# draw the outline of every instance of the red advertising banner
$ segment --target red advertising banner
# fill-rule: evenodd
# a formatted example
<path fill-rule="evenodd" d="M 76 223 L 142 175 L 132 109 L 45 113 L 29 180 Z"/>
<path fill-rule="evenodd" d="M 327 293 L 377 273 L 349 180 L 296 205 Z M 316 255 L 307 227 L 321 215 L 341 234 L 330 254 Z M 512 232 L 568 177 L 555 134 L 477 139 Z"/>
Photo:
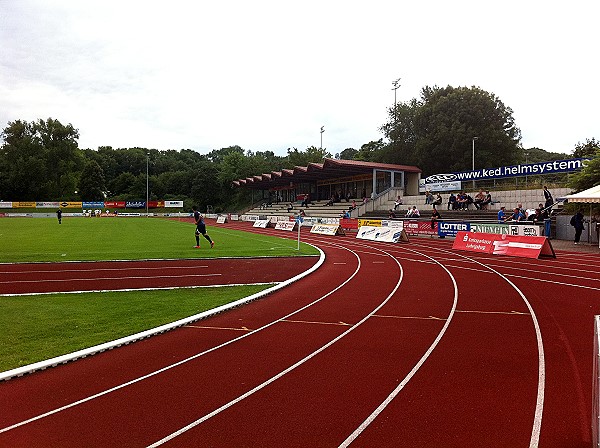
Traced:
<path fill-rule="evenodd" d="M 404 231 L 409 235 L 438 235 L 437 223 L 434 223 L 434 228 L 432 229 L 430 221 L 404 220 Z"/>
<path fill-rule="evenodd" d="M 124 201 L 105 201 L 104 204 L 105 208 L 126 208 L 126 202 Z"/>
<path fill-rule="evenodd" d="M 452 248 L 455 249 L 489 254 L 531 258 L 538 258 L 542 255 L 557 258 L 548 238 L 539 236 L 523 236 L 502 234 L 478 233 L 466 232 L 458 232 Z"/>
<path fill-rule="evenodd" d="M 340 226 L 345 230 L 358 230 L 358 221 L 359 220 L 355 219 L 342 218 L 341 220 L 340 218 Z"/>

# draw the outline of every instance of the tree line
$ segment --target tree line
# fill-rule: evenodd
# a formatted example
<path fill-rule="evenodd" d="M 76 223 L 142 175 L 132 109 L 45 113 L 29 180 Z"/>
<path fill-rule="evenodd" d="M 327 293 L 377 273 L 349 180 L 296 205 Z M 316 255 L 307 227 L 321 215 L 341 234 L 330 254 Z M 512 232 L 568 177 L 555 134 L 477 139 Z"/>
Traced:
<path fill-rule="evenodd" d="M 162 151 L 146 148 L 115 148 L 105 146 L 94 149 L 80 149 L 78 145 L 79 131 L 71 124 L 64 125 L 55 118 L 30 122 L 19 120 L 9 122 L 2 132 L 2 144 L 0 154 L 0 200 L 25 201 L 86 200 L 145 200 L 147 183 L 149 200 L 185 200 L 186 207 L 214 205 L 217 211 L 248 205 L 251 198 L 249 191 L 231 186 L 234 180 L 316 162 L 332 156 L 326 149 L 310 147 L 305 150 L 288 147 L 286 156 L 278 156 L 272 151 L 250 151 L 237 146 L 223 148 L 204 154 L 188 149 Z M 577 189 L 589 188 L 600 181 L 600 142 L 593 138 L 577 144 L 572 153 L 551 153 L 539 148 L 524 149 L 521 145 L 521 132 L 514 120 L 512 110 L 493 94 L 476 87 L 433 87 L 425 86 L 419 97 L 389 108 L 387 121 L 379 128 L 384 137 L 364 144 L 357 149 L 347 148 L 335 154 L 335 158 L 419 166 L 425 175 L 470 169 L 472 162 L 472 141 L 476 137 L 475 169 L 547 161 L 573 157 L 595 157 L 589 168 L 571 178 L 572 186 Z"/>

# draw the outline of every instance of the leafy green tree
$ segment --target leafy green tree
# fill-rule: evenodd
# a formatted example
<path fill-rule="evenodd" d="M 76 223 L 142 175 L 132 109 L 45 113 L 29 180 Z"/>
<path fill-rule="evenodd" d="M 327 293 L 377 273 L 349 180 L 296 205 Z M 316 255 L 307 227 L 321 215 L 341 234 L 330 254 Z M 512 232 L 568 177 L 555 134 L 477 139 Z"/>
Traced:
<path fill-rule="evenodd" d="M 293 168 L 295 166 L 306 166 L 310 163 L 322 163 L 323 159 L 332 157 L 330 153 L 326 149 L 322 148 L 318 148 L 313 146 L 307 148 L 303 153 L 296 148 L 290 149 L 289 147 L 287 150 L 287 161 L 286 165 L 290 168 Z"/>
<path fill-rule="evenodd" d="M 92 160 L 86 164 L 81 174 L 81 178 L 79 184 L 79 193 L 82 201 L 101 201 L 105 199 L 105 193 L 106 189 L 104 173 L 100 165 L 96 161 Z"/>
<path fill-rule="evenodd" d="M 339 159 L 346 160 L 353 160 L 358 153 L 358 150 L 357 150 L 353 148 L 347 148 L 342 151 L 339 154 L 337 158 Z"/>
<path fill-rule="evenodd" d="M 382 151 L 380 161 L 408 163 L 419 166 L 426 175 L 452 171 L 464 171 L 472 169 L 472 139 L 477 136 L 475 164 L 475 168 L 503 166 L 515 163 L 520 158 L 520 130 L 516 127 L 511 109 L 505 106 L 496 96 L 476 87 L 443 88 L 426 86 L 422 90 L 420 99 L 414 99 L 407 103 L 402 103 L 389 111 L 389 121 L 380 128 L 390 142 Z"/>
<path fill-rule="evenodd" d="M 3 143 L 0 152 L 0 166 L 2 170 L 0 177 L 0 195 L 4 198 L 10 198 L 14 200 L 43 200 L 64 198 L 72 196 L 75 188 L 77 176 L 83 165 L 83 160 L 77 142 L 79 136 L 78 132 L 71 124 L 63 125 L 57 120 L 49 118 L 45 120 L 38 120 L 30 123 L 19 120 L 9 122 L 7 126 L 2 132 Z"/>
<path fill-rule="evenodd" d="M 600 184 L 600 149 L 597 149 L 593 156 L 593 158 L 585 164 L 584 168 L 579 172 L 571 175 L 569 179 L 569 186 L 577 191 L 582 191 Z M 586 157 L 590 157 L 589 153 Z"/>
<path fill-rule="evenodd" d="M 597 152 L 600 148 L 600 141 L 598 141 L 594 138 L 590 139 L 586 139 L 586 142 L 584 143 L 579 142 L 574 149 L 573 156 L 577 158 L 594 157 Z"/>
<path fill-rule="evenodd" d="M 380 140 L 370 142 L 362 145 L 360 149 L 354 157 L 354 160 L 367 161 L 376 161 L 378 153 L 380 152 L 384 146 L 383 139 L 378 139 Z"/>

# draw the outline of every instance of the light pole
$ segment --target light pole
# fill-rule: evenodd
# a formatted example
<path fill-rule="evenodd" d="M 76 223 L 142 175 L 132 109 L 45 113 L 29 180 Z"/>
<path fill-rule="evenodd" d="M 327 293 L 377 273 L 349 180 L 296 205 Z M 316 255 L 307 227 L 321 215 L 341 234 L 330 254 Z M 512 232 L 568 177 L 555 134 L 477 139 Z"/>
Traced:
<path fill-rule="evenodd" d="M 320 133 L 321 135 L 321 139 L 320 148 L 322 151 L 323 145 L 323 133 L 325 132 L 324 127 L 325 126 L 321 126 Z"/>
<path fill-rule="evenodd" d="M 401 78 L 399 78 L 392 82 L 392 83 L 394 87 L 391 89 L 394 90 L 394 117 L 395 121 L 397 119 L 396 106 L 396 92 L 399 87 L 400 87 L 399 80 L 400 82 Z"/>
<path fill-rule="evenodd" d="M 148 168 L 149 162 L 149 156 L 147 153 L 146 164 L 146 217 L 148 217 L 148 209 L 149 191 L 149 172 Z"/>
<path fill-rule="evenodd" d="M 473 137 L 472 138 L 472 170 L 474 173 L 475 169 L 475 140 L 479 139 L 477 138 L 479 137 L 475 136 Z M 473 177 L 473 190 L 475 187 L 475 181 Z"/>

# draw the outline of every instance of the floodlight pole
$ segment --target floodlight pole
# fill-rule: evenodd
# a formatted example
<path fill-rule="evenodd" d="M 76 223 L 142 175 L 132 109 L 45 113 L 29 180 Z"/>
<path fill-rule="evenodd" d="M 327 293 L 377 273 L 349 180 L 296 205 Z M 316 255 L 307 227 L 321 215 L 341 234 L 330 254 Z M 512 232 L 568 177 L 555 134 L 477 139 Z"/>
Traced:
<path fill-rule="evenodd" d="M 400 86 L 399 81 L 402 79 L 400 78 L 399 78 L 392 82 L 392 83 L 394 87 L 391 89 L 394 90 L 394 120 L 397 121 L 396 102 L 396 92 L 397 90 Z"/>
<path fill-rule="evenodd" d="M 321 151 L 323 147 L 323 133 L 325 132 L 324 127 L 325 126 L 321 126 L 320 132 L 321 140 L 320 147 Z"/>
<path fill-rule="evenodd" d="M 149 167 L 148 169 L 149 163 L 149 156 L 147 153 L 146 162 L 146 217 L 148 217 L 148 209 L 149 191 Z"/>
<path fill-rule="evenodd" d="M 479 137 L 475 136 L 473 137 L 472 138 L 472 170 L 473 174 L 475 170 L 475 140 L 479 139 L 477 138 Z M 473 190 L 475 187 L 475 178 L 473 178 Z"/>

